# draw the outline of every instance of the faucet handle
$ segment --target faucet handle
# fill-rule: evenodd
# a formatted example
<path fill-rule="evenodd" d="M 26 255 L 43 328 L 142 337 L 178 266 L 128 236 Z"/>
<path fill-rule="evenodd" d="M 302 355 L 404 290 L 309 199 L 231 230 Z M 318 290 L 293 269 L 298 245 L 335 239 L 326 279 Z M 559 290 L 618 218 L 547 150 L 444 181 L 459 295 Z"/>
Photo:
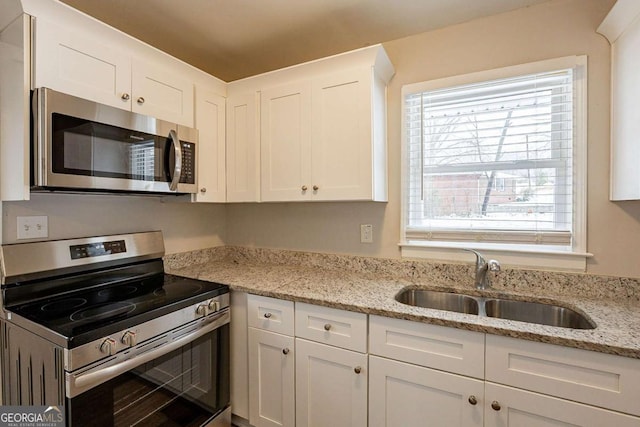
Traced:
<path fill-rule="evenodd" d="M 501 267 L 499 262 L 496 260 L 492 259 L 488 261 L 487 262 L 489 271 L 496 272 L 501 271 Z"/>

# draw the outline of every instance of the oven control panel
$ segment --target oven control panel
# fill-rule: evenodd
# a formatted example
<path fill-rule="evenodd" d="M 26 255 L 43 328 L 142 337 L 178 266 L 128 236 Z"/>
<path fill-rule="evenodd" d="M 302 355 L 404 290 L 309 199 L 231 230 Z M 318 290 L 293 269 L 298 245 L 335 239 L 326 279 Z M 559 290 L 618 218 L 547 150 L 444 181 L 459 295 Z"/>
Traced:
<path fill-rule="evenodd" d="M 72 260 L 119 253 L 125 253 L 126 249 L 125 240 L 116 240 L 114 241 L 110 241 L 73 245 L 69 247 Z"/>

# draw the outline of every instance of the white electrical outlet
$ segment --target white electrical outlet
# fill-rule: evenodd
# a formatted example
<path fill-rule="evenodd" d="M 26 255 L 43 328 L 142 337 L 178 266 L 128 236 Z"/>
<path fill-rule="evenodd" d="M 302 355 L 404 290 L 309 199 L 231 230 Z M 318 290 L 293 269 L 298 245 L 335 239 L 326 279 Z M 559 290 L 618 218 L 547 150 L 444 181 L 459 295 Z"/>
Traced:
<path fill-rule="evenodd" d="M 373 243 L 373 226 L 370 224 L 361 224 L 360 227 L 360 239 L 361 243 Z"/>
<path fill-rule="evenodd" d="M 23 239 L 46 238 L 48 237 L 48 216 L 17 216 L 17 239 Z"/>

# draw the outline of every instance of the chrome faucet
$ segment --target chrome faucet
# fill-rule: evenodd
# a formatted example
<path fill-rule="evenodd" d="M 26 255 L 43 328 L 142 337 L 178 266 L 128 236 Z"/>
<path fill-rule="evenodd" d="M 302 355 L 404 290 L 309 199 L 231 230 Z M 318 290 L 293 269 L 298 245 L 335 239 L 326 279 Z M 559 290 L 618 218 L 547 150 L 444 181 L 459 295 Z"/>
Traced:
<path fill-rule="evenodd" d="M 499 262 L 497 260 L 491 259 L 487 261 L 485 259 L 480 253 L 474 250 L 465 248 L 464 250 L 474 253 L 476 255 L 475 276 L 475 287 L 480 290 L 484 290 L 490 288 L 490 282 L 488 274 L 487 276 L 488 271 L 496 272 L 501 270 Z"/>

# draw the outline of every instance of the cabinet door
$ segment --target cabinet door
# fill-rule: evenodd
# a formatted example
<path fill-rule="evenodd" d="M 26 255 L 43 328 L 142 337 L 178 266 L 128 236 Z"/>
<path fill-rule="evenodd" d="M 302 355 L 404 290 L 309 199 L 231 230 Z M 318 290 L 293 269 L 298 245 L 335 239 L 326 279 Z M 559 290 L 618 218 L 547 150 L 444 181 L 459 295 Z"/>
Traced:
<path fill-rule="evenodd" d="M 167 69 L 150 62 L 134 61 L 132 67 L 132 111 L 189 127 L 193 127 L 194 121 L 194 88 L 192 82 L 181 78 L 181 72 Z"/>
<path fill-rule="evenodd" d="M 483 405 L 484 385 L 483 381 L 370 355 L 369 360 L 369 418 L 371 427 L 421 427 L 427 425 L 452 427 L 456 426 L 470 427 L 483 425 Z"/>
<path fill-rule="evenodd" d="M 372 71 L 369 66 L 316 79 L 313 82 L 312 101 L 313 120 L 312 129 L 312 175 L 311 184 L 319 189 L 313 192 L 313 198 L 319 200 L 372 200 L 372 130 L 371 126 L 372 86 L 371 79 Z"/>
<path fill-rule="evenodd" d="M 489 426 L 504 427 L 508 426 L 519 427 L 547 427 L 570 426 L 599 427 L 606 426 L 627 427 L 640 427 L 640 418 L 629 416 L 599 408 L 505 386 L 490 383 L 486 383 L 485 394 L 485 425 Z"/>
<path fill-rule="evenodd" d="M 367 358 L 365 354 L 300 339 L 296 339 L 296 427 L 333 427 L 338 426 L 367 427 Z"/>
<path fill-rule="evenodd" d="M 260 144 L 258 125 L 258 98 L 256 92 L 237 95 L 230 95 L 227 99 L 226 113 L 227 123 L 226 148 L 227 202 L 259 202 L 259 162 Z"/>
<path fill-rule="evenodd" d="M 294 340 L 295 338 L 249 327 L 249 400 L 250 422 L 255 427 L 293 426 L 295 421 Z"/>
<path fill-rule="evenodd" d="M 222 202 L 226 201 L 225 168 L 225 98 L 218 95 L 212 91 L 196 87 L 196 118 L 195 125 L 199 132 L 197 148 L 198 152 L 198 163 L 196 167 L 197 173 L 198 193 L 193 196 L 195 202 Z"/>
<path fill-rule="evenodd" d="M 31 166 L 30 151 L 30 141 L 31 131 L 30 120 L 31 102 L 30 97 L 31 75 L 31 59 L 29 46 L 31 41 L 31 17 L 25 14 L 21 18 L 15 20 L 0 32 L 0 193 L 2 201 L 17 201 L 30 199 L 30 170 Z"/>
<path fill-rule="evenodd" d="M 310 199 L 312 194 L 310 150 L 311 138 L 311 87 L 309 82 L 298 82 L 265 90 L 261 94 L 261 200 L 266 201 L 287 201 L 306 200 Z"/>
<path fill-rule="evenodd" d="M 85 34 L 67 29 L 38 17 L 36 22 L 35 35 L 35 70 L 34 87 L 45 87 L 89 100 L 127 110 L 131 110 L 131 62 L 129 57 L 120 53 L 117 48 L 97 43 Z"/>

